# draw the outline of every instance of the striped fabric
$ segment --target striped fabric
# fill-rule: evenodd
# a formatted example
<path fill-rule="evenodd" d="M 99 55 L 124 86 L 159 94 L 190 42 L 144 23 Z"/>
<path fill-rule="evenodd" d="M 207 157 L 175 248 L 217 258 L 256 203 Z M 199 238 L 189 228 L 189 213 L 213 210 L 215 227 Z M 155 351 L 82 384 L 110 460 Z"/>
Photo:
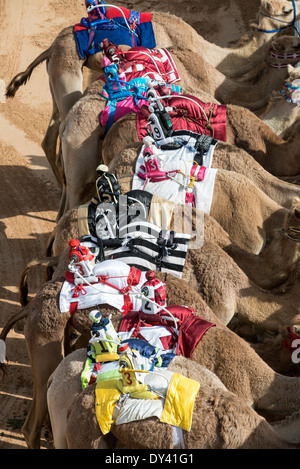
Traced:
<path fill-rule="evenodd" d="M 142 271 L 148 270 L 152 270 L 169 273 L 181 279 L 190 237 L 190 234 L 174 233 L 174 238 L 170 241 L 170 234 L 172 237 L 172 232 L 160 228 L 153 224 L 143 221 L 137 221 L 120 228 L 119 235 L 119 239 L 123 240 L 122 246 L 115 249 L 106 248 L 104 252 L 105 259 L 116 259 L 125 263 L 130 266 L 134 266 Z"/>

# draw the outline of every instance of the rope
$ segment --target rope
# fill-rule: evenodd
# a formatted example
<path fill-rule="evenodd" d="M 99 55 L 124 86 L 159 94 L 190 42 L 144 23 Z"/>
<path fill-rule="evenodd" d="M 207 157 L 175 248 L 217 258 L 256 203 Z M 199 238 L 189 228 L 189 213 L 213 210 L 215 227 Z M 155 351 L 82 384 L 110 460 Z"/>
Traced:
<path fill-rule="evenodd" d="M 129 291 L 125 294 L 132 295 L 136 295 L 138 299 L 143 299 L 155 305 L 166 312 L 170 315 L 175 325 L 175 329 L 178 330 L 178 326 L 177 325 L 178 319 L 175 318 L 170 311 L 169 311 L 164 307 L 158 304 L 147 297 L 141 293 L 137 292 L 131 292 Z M 69 265 L 69 269 L 74 272 L 76 272 L 77 275 L 84 280 L 85 284 L 88 285 L 93 288 L 99 292 L 100 291 L 89 282 L 72 266 L 70 267 Z M 123 290 L 111 284 L 107 283 L 103 281 L 98 277 L 101 283 L 103 283 L 108 286 L 110 286 L 120 292 L 125 293 Z M 118 295 L 120 293 L 114 293 L 112 292 L 108 294 L 114 295 Z"/>
<path fill-rule="evenodd" d="M 196 116 L 195 118 L 188 115 L 188 111 L 184 109 L 180 109 L 179 107 L 178 112 L 179 110 L 182 114 L 182 119 L 192 122 L 197 123 L 195 124 L 199 123 L 199 122 L 201 118 L 199 117 L 197 118 Z M 214 103 L 211 108 L 209 110 L 209 117 L 205 114 L 207 121 L 206 128 L 210 131 L 212 132 L 212 136 L 214 139 L 214 130 L 211 124 L 211 120 L 213 115 L 214 109 Z"/>
<path fill-rule="evenodd" d="M 181 97 L 187 100 L 191 101 L 199 107 L 203 113 L 207 121 L 209 121 L 209 119 L 202 106 L 194 100 L 193 99 L 188 97 L 184 95 L 177 94 L 173 96 L 171 95 L 165 95 L 158 97 L 151 97 L 151 100 L 156 100 L 171 99 L 175 97 Z"/>

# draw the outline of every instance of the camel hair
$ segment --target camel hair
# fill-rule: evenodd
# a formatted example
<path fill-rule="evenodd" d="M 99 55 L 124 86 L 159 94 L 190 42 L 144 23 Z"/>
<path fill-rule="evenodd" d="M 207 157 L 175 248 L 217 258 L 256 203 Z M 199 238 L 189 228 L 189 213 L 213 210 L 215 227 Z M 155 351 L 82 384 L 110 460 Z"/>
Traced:
<path fill-rule="evenodd" d="M 205 60 L 215 67 L 219 64 L 219 70 L 226 75 L 241 75 L 252 69 L 264 56 L 270 40 L 276 33 L 266 33 L 258 30 L 260 29 L 273 30 L 282 20 L 290 24 L 293 19 L 293 9 L 290 1 L 284 0 L 262 0 L 257 22 L 253 27 L 253 33 L 241 46 L 234 49 L 230 48 L 222 48 L 204 39 L 189 25 L 181 19 L 168 13 L 158 12 L 152 12 L 152 21 L 157 47 L 168 48 L 172 46 L 181 46 L 185 43 L 185 48 L 197 53 L 201 52 Z M 20 86 L 26 83 L 35 67 L 46 60 L 50 91 L 52 96 L 52 113 L 48 127 L 42 143 L 43 149 L 60 187 L 64 184 L 61 175 L 60 159 L 59 154 L 57 160 L 56 149 L 60 122 L 64 119 L 71 108 L 82 95 L 83 89 L 83 66 L 96 71 L 102 70 L 102 53 L 90 55 L 82 61 L 79 56 L 77 49 L 72 26 L 61 31 L 48 49 L 39 55 L 27 68 L 24 72 L 20 72 L 12 79 L 7 88 L 7 97 L 13 97 Z M 296 2 L 296 17 L 299 16 L 300 8 Z"/>
<path fill-rule="evenodd" d="M 299 446 L 286 442 L 292 438 L 299 439 L 299 412 L 273 426 L 262 417 L 242 398 L 227 390 L 221 380 L 207 368 L 182 356 L 175 356 L 168 366 L 168 370 L 198 382 L 200 385 L 193 411 L 192 423 L 190 431 L 182 431 L 182 449 L 270 449 L 281 448 L 292 449 Z M 86 360 L 86 349 L 79 349 L 66 356 L 48 380 L 47 403 L 52 432 L 54 449 L 163 449 L 176 449 L 172 430 L 168 424 L 162 424 L 156 418 L 120 425 L 113 424 L 110 433 L 103 435 L 94 412 L 95 407 L 94 396 L 95 388 L 92 384 L 83 392 L 80 385 L 80 376 Z M 283 439 L 276 431 L 277 427 L 287 437 Z M 135 438 L 131 438 L 134 432 Z"/>
<path fill-rule="evenodd" d="M 246 399 L 249 404 L 277 418 L 285 417 L 299 408 L 299 387 L 300 383 L 298 379 L 277 374 L 256 354 L 245 340 L 240 338 L 225 325 L 238 309 L 241 320 L 253 321 L 260 327 L 276 330 L 282 325 L 299 325 L 299 314 L 295 310 L 295 298 L 296 294 L 289 292 L 284 295 L 275 295 L 252 284 L 227 254 L 211 243 L 205 243 L 203 250 L 203 262 L 197 266 L 196 277 L 202 280 L 198 286 L 206 300 L 211 300 L 218 317 L 192 286 L 189 280 L 179 279 L 169 274 L 165 277 L 158 273 L 157 277 L 165 280 L 167 284 L 167 305 L 180 304 L 195 308 L 196 314 L 217 325 L 210 328 L 196 347 L 191 359 L 201 364 L 217 374 L 228 390 Z M 46 416 L 47 408 L 46 396 L 48 379 L 68 351 L 67 329 L 72 321 L 72 326 L 80 335 L 77 342 L 78 348 L 86 347 L 90 336 L 90 321 L 87 316 L 91 309 L 76 311 L 72 318 L 69 313 L 62 313 L 59 309 L 58 300 L 64 279 L 60 277 L 45 283 L 34 298 L 15 316 L 14 321 L 26 317 L 24 333 L 34 380 L 34 394 L 32 404 L 22 431 L 29 448 L 39 448 L 40 431 Z M 120 319 L 123 314 L 101 304 L 101 310 L 105 316 L 108 312 Z M 5 327 L 0 336 L 1 341 L 5 339 L 10 327 Z M 116 330 L 118 326 L 114 323 Z"/>

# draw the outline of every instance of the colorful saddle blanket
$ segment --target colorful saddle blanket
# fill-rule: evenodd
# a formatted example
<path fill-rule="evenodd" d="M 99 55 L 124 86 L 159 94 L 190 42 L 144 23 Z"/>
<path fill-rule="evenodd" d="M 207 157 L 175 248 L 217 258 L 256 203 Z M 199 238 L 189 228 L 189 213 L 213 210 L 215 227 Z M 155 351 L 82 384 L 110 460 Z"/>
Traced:
<path fill-rule="evenodd" d="M 186 431 L 190 431 L 192 423 L 192 418 L 195 400 L 200 388 L 200 384 L 196 381 L 165 369 L 160 373 L 160 377 L 156 374 L 148 374 L 145 380 L 145 384 L 154 390 L 153 395 L 158 387 L 160 395 L 156 398 L 143 398 L 142 392 L 140 399 L 137 392 L 135 392 L 135 397 L 131 399 L 131 395 L 126 386 L 126 392 L 122 388 L 122 379 L 107 380 L 97 383 L 95 391 L 95 407 L 97 420 L 103 434 L 110 433 L 112 422 L 116 425 L 146 419 L 150 417 L 157 417 L 160 421 Z M 173 447 L 177 448 L 174 442 L 175 439 L 173 435 Z M 183 438 L 181 438 L 183 444 Z"/>
<path fill-rule="evenodd" d="M 110 41 L 118 45 L 127 45 L 131 47 L 141 46 L 149 48 L 156 48 L 156 43 L 152 23 L 152 17 L 151 13 L 141 13 L 127 9 L 122 7 L 118 8 L 113 7 L 106 10 L 104 20 L 96 23 L 94 27 L 89 27 L 90 23 L 88 18 L 83 18 L 80 23 L 74 25 L 74 34 L 79 55 L 81 59 L 101 51 L 101 42 L 106 38 Z"/>
<path fill-rule="evenodd" d="M 190 234 L 178 233 L 162 230 L 153 224 L 141 220 L 139 221 L 133 221 L 128 225 L 122 226 L 119 232 L 119 238 L 123 241 L 120 247 L 113 248 L 105 250 L 105 259 L 112 259 L 121 261 L 130 266 L 138 268 L 141 271 L 152 270 L 171 274 L 178 278 L 182 277 L 184 267 L 190 238 Z"/>
<path fill-rule="evenodd" d="M 226 105 L 221 105 L 210 103 L 205 103 L 193 96 L 186 95 L 184 97 L 175 96 L 165 101 L 167 106 L 174 107 L 174 111 L 168 111 L 171 118 L 173 130 L 188 130 L 200 134 L 212 136 L 214 139 L 226 142 Z M 142 106 L 141 111 L 136 118 L 137 129 L 139 140 L 142 141 L 144 137 L 148 135 L 146 128 L 150 112 L 146 106 Z"/>
<path fill-rule="evenodd" d="M 129 113 L 139 113 L 142 106 L 148 106 L 147 97 L 147 80 L 153 80 L 161 85 L 160 87 L 164 94 L 174 94 L 178 92 L 180 87 L 173 85 L 181 80 L 177 68 L 171 55 L 167 49 L 151 49 L 143 47 L 135 47 L 126 52 L 121 51 L 117 53 L 120 61 L 118 65 L 120 72 L 117 80 L 110 85 L 112 92 L 109 92 L 108 83 L 105 77 L 99 77 L 106 82 L 103 91 L 102 96 L 107 99 L 107 104 L 101 114 L 100 121 L 102 126 L 106 128 L 106 132 L 111 127 L 112 123 Z M 124 97 L 120 93 L 120 98 L 114 100 L 114 89 L 123 90 Z M 122 81 L 118 78 L 122 76 Z M 138 94 L 135 90 L 136 87 Z"/>
<path fill-rule="evenodd" d="M 176 66 L 171 54 L 167 49 L 163 48 L 152 49 L 143 47 L 134 47 L 128 51 L 124 51 L 119 65 L 125 74 L 127 81 L 132 80 L 134 78 L 143 77 L 163 83 L 174 83 L 181 80 Z"/>

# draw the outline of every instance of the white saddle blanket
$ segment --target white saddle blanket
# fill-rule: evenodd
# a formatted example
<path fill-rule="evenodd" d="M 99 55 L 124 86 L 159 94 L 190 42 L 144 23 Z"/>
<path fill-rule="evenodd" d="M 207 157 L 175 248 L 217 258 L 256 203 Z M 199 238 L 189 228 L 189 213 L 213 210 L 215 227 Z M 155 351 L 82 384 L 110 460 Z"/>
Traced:
<path fill-rule="evenodd" d="M 135 173 L 132 184 L 132 189 L 146 190 L 151 193 L 176 203 L 185 205 L 185 198 L 188 184 L 190 183 L 190 177 L 191 171 L 197 151 L 194 146 L 196 142 L 196 138 L 189 136 L 171 137 L 160 141 L 159 145 L 173 143 L 175 138 L 177 140 L 182 140 L 186 143 L 178 149 L 167 150 L 163 150 L 157 155 L 157 159 L 160 165 L 161 170 L 172 174 L 172 178 L 157 182 L 146 181 L 137 175 L 145 173 L 143 152 L 145 148 L 144 144 L 137 159 Z M 205 174 L 204 180 L 195 182 L 193 186 L 193 191 L 196 208 L 203 211 L 209 215 L 214 191 L 214 186 L 217 169 L 210 168 L 212 161 L 215 145 L 211 145 L 208 151 L 203 157 L 203 166 L 207 168 Z M 175 174 L 177 170 L 181 171 Z"/>
<path fill-rule="evenodd" d="M 100 282 L 96 284 L 88 285 L 84 285 L 75 290 L 76 286 L 72 283 L 65 281 L 60 294 L 59 304 L 61 313 L 70 311 L 70 303 L 77 303 L 77 309 L 83 309 L 103 304 L 108 304 L 120 310 L 121 312 L 124 301 L 124 295 L 113 287 Z M 95 265 L 94 275 L 108 276 L 107 282 L 111 283 L 119 288 L 124 288 L 128 286 L 127 281 L 130 269 L 130 266 L 121 261 L 113 260 L 107 260 Z M 141 287 L 146 280 L 145 275 L 142 271 L 139 284 L 131 288 L 130 293 L 140 293 Z M 135 294 L 130 295 L 134 310 L 140 310 L 142 304 Z M 77 290 L 78 297 L 73 296 Z"/>

